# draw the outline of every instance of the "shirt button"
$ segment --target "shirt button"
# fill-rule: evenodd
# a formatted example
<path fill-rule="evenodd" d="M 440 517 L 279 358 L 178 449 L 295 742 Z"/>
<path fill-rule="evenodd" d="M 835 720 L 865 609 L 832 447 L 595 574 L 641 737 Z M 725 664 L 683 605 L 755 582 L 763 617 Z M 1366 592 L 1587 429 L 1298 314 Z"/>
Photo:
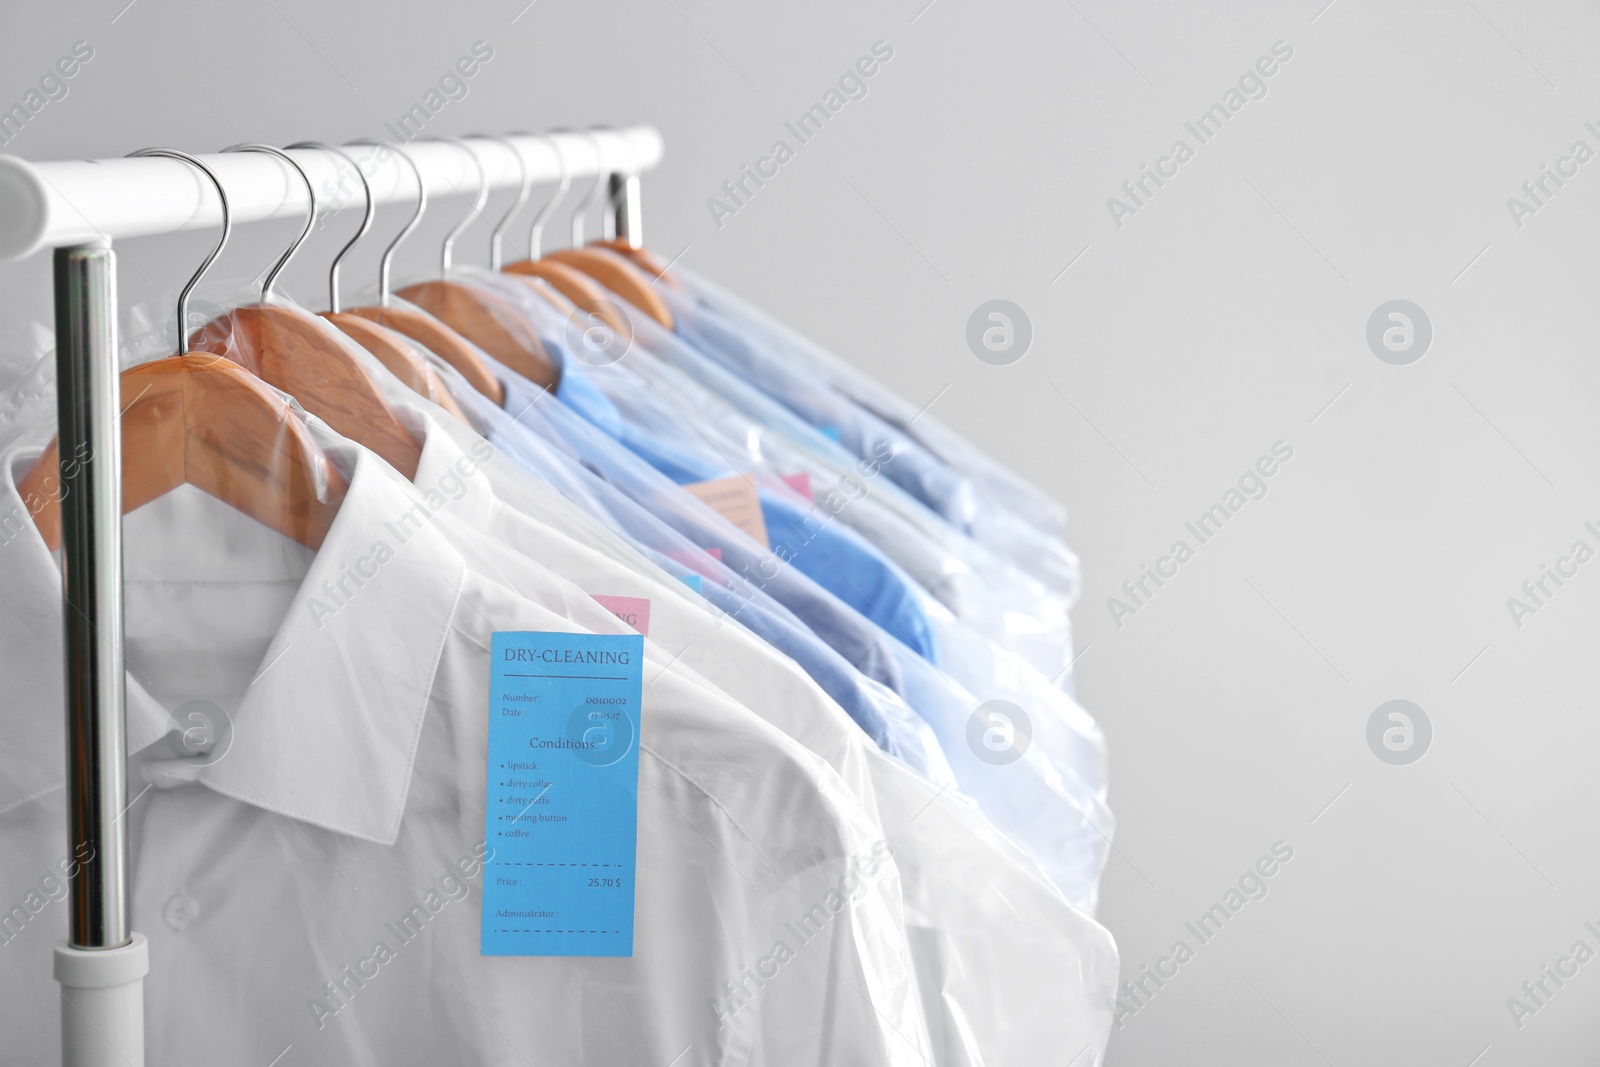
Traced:
<path fill-rule="evenodd" d="M 198 903 L 186 894 L 181 892 L 172 896 L 166 903 L 163 909 L 163 918 L 174 931 L 182 932 L 198 918 L 200 909 Z"/>

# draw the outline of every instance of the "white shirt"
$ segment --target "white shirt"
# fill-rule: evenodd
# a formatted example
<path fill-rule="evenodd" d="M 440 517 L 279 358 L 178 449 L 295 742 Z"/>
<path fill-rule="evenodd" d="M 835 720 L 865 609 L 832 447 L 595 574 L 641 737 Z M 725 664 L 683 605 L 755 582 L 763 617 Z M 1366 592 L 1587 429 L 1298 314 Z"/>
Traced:
<path fill-rule="evenodd" d="M 557 499 L 532 516 L 499 501 L 491 482 L 517 480 L 486 441 L 468 438 L 465 450 L 419 406 L 401 401 L 394 405 L 423 443 L 415 484 L 423 490 L 440 489 L 457 515 L 547 569 L 538 583 L 553 610 L 600 594 L 648 599 L 650 641 L 830 763 L 881 827 L 901 874 L 907 925 L 936 1051 L 935 1063 L 1001 1064 L 1050 1062 L 1063 1049 L 1104 1048 L 1117 969 L 1117 951 L 1107 931 L 1063 901 L 1029 859 L 988 825 L 970 800 L 924 780 L 880 750 L 797 665 L 718 613 L 686 587 L 626 548 L 612 550 L 634 558 L 630 566 L 561 531 L 569 506 Z"/>
<path fill-rule="evenodd" d="M 150 1063 L 473 1064 L 922 1064 L 930 1051 L 900 909 L 899 875 L 849 791 L 826 764 L 647 645 L 641 741 L 634 957 L 625 959 L 480 956 L 490 643 L 495 630 L 623 630 L 600 608 L 564 617 L 516 593 L 518 558 L 443 515 L 421 522 L 417 494 L 365 453 L 346 465 L 352 481 L 332 529 L 315 555 L 186 485 L 126 517 L 128 702 L 132 927 L 149 937 L 152 968 L 144 986 Z M 64 938 L 66 909 L 35 893 L 65 854 L 59 585 L 53 561 L 31 528 L 0 549 L 0 670 L 9 692 L 0 714 L 0 900 L 23 902 L 27 919 L 0 944 L 0 1023 L 10 1060 L 40 1064 L 59 1060 L 58 996 L 48 979 L 51 948 Z M 231 747 L 208 766 L 174 758 L 162 738 L 179 703 L 208 699 L 232 725 Z M 824 903 L 824 931 L 800 944 L 786 925 Z M 0 462 L 0 514 L 16 506 L 17 455 Z M 379 543 L 393 556 L 373 564 Z"/>

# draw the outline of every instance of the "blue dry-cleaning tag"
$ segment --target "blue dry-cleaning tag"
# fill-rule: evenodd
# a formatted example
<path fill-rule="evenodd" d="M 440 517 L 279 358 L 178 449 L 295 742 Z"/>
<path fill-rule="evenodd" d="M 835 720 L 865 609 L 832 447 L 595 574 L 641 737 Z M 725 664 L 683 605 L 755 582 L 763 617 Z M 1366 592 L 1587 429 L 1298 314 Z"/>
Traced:
<path fill-rule="evenodd" d="M 481 951 L 482 955 L 631 956 L 633 947 L 638 773 L 643 636 L 499 631 L 493 635 L 490 702 L 486 835 L 495 859 L 485 867 Z"/>

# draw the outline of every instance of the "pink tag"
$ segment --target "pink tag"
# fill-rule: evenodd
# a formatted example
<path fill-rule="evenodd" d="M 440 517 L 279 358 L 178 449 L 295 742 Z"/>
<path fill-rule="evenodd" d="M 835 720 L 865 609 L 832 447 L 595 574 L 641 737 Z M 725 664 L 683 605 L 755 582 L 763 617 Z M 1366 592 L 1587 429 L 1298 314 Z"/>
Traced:
<path fill-rule="evenodd" d="M 769 548 L 770 544 L 758 491 L 753 481 L 741 474 L 682 485 L 683 489 L 711 507 L 763 547 Z"/>
<path fill-rule="evenodd" d="M 641 634 L 648 637 L 650 613 L 650 599 L 644 598 L 591 594 L 592 598 L 618 618 Z"/>
<path fill-rule="evenodd" d="M 722 558 L 722 548 L 713 546 L 703 550 L 716 561 L 721 562 Z"/>
<path fill-rule="evenodd" d="M 781 476 L 782 480 L 809 502 L 814 502 L 814 495 L 811 484 L 809 473 L 805 472 Z"/>

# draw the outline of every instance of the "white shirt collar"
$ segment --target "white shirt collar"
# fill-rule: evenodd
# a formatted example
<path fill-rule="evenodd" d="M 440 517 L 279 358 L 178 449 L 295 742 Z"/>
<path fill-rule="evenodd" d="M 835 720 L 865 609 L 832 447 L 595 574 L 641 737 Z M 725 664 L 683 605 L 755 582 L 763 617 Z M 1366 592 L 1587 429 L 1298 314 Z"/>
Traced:
<path fill-rule="evenodd" d="M 484 530 L 493 518 L 498 501 L 488 479 L 478 475 L 483 464 L 495 461 L 496 449 L 480 436 L 473 441 L 471 454 L 455 441 L 426 410 L 408 403 L 393 403 L 390 408 L 421 444 L 421 453 L 414 481 L 415 488 L 424 494 L 437 493 L 448 499 L 449 511 L 475 529 Z"/>
<path fill-rule="evenodd" d="M 338 457 L 350 480 L 348 493 L 232 717 L 232 745 L 224 757 L 202 768 L 195 779 L 219 793 L 326 828 L 383 844 L 393 844 L 403 815 L 420 730 L 443 642 L 456 607 L 465 569 L 462 557 L 432 525 L 432 508 L 379 460 L 352 447 Z M 63 785 L 65 760 L 60 572 L 28 516 L 14 479 L 37 448 L 0 455 L 0 516 L 22 515 L 24 524 L 0 526 L 0 583 L 0 639 L 7 685 L 16 697 L 0 711 L 0 812 Z M 129 751 L 134 753 L 160 739 L 170 728 L 168 714 L 131 672 L 127 675 Z M 158 553 L 168 572 L 185 541 L 206 537 L 207 530 L 172 529 L 165 544 L 126 546 L 130 562 L 146 551 Z"/>

